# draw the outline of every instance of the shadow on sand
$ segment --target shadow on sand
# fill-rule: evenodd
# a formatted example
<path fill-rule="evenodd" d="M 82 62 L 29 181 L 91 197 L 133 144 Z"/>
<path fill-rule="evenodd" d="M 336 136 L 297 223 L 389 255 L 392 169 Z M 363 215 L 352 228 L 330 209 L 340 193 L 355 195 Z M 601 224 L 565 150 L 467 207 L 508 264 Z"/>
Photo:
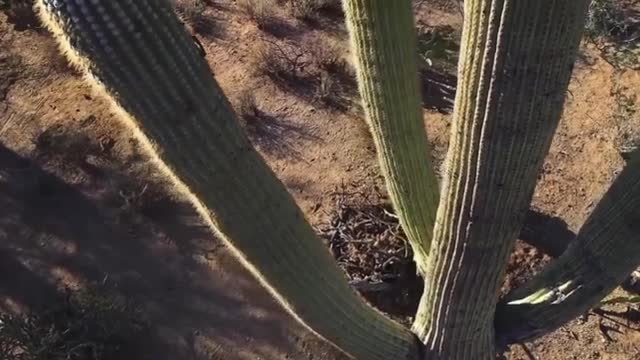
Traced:
<path fill-rule="evenodd" d="M 291 338 L 291 321 L 244 269 L 233 260 L 224 246 L 201 225 L 194 211 L 187 205 L 160 198 L 143 199 L 142 206 L 133 207 L 124 194 L 109 188 L 114 185 L 105 174 L 99 179 L 96 175 L 74 187 L 45 170 L 38 164 L 17 154 L 0 143 L 0 310 L 7 311 L 17 308 L 38 308 L 63 295 L 62 286 L 80 287 L 93 283 L 108 284 L 121 294 L 142 304 L 153 328 L 158 330 L 154 337 L 160 345 L 149 355 L 149 359 L 221 359 L 224 354 L 237 354 L 237 359 L 275 359 L 278 353 L 295 353 L 297 338 Z"/>

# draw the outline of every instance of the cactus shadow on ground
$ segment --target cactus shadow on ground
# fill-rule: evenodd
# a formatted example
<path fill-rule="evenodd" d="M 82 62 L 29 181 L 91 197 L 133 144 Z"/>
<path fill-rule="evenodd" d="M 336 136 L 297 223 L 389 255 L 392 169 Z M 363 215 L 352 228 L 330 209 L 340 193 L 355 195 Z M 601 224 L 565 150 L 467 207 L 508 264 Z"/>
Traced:
<path fill-rule="evenodd" d="M 254 146 L 266 153 L 277 158 L 285 158 L 289 157 L 300 160 L 302 157 L 301 153 L 296 149 L 298 141 L 311 142 L 319 141 L 321 140 L 305 127 L 294 122 L 277 115 L 271 114 L 263 111 L 254 106 L 252 111 L 241 114 L 241 121 L 246 132 Z"/>
<path fill-rule="evenodd" d="M 63 171 L 77 171 L 78 177 L 86 177 L 80 184 L 69 184 L 47 170 L 47 163 L 28 159 L 0 144 L 0 291 L 0 312 L 10 312 L 40 308 L 64 297 L 62 287 L 81 288 L 86 284 L 103 283 L 116 289 L 118 294 L 144 305 L 143 309 L 153 329 L 158 343 L 149 353 L 152 359 L 191 359 L 210 358 L 209 353 L 228 353 L 235 348 L 246 348 L 254 358 L 274 358 L 273 349 L 295 353 L 296 342 L 288 337 L 290 324 L 282 311 L 232 258 L 221 243 L 208 232 L 192 209 L 166 197 L 155 197 L 156 192 L 149 190 L 136 201 L 129 201 L 126 193 L 115 191 L 110 186 L 117 185 L 121 175 L 109 173 L 108 168 L 100 173 L 88 173 L 78 168 L 68 168 Z M 249 327 L 237 327 L 237 323 L 253 324 Z"/>
<path fill-rule="evenodd" d="M 150 359 L 151 353 L 147 348 L 155 346 L 149 333 L 149 329 L 136 304 L 128 299 L 115 295 L 104 286 L 94 286 L 88 289 L 64 293 L 62 299 L 52 299 L 45 306 L 20 314 L 0 313 L 0 360 L 56 360 L 60 359 L 105 360 L 119 360 L 123 358 Z"/>

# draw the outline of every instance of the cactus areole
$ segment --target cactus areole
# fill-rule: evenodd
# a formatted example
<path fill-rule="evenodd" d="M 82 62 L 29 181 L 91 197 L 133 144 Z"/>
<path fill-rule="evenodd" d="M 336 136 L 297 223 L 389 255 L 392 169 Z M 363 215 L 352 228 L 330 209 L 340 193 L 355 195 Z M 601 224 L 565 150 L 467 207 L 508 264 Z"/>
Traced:
<path fill-rule="evenodd" d="M 531 200 L 536 180 L 559 122 L 588 7 L 588 0 L 467 0 L 458 74 L 459 81 L 444 182 L 438 190 L 422 120 L 416 65 L 416 36 L 410 0 L 343 0 L 366 119 L 373 135 L 389 194 L 414 251 L 417 268 L 427 283 L 412 328 L 407 329 L 366 304 L 352 288 L 285 188 L 244 135 L 229 104 L 197 47 L 174 13 L 169 0 L 35 0 L 39 16 L 58 41 L 61 51 L 112 104 L 122 122 L 133 131 L 168 179 L 191 201 L 209 227 L 231 248 L 237 257 L 292 316 L 318 335 L 353 358 L 367 360 L 411 359 L 490 360 L 506 344 L 534 339 L 564 324 L 601 300 L 640 263 L 640 162 L 637 157 L 627 164 L 566 251 L 531 281 L 501 299 L 498 295 L 507 260 Z"/>

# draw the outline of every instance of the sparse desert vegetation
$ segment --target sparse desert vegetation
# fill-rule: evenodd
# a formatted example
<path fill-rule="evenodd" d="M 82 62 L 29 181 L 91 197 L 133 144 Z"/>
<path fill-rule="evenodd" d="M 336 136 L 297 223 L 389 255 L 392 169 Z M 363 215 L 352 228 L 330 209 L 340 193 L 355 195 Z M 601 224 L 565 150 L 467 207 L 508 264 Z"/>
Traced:
<path fill-rule="evenodd" d="M 633 1 L 603 0 L 594 0 L 590 6 L 586 26 L 586 35 L 592 42 L 596 44 L 602 55 L 606 59 L 613 65 L 622 69 L 627 68 L 636 69 L 640 69 L 640 14 Z"/>
<path fill-rule="evenodd" d="M 165 176 L 136 134 L 119 122 L 120 113 L 64 63 L 52 36 L 42 28 L 28 0 L 0 0 L 0 360 L 221 359 L 303 359 L 346 360 L 346 356 L 291 318 L 239 263 L 231 251 Z M 241 129 L 289 192 L 354 289 L 373 306 L 402 325 L 411 327 L 424 285 L 414 261 L 413 250 L 393 206 L 359 94 L 353 50 L 340 0 L 173 0 L 173 6 L 234 109 Z M 500 293 L 505 294 L 527 282 L 565 250 L 640 144 L 640 2 L 629 0 L 594 0 L 590 7 L 563 114 L 538 179 L 532 203 L 509 260 Z M 412 1 L 416 33 L 417 83 L 421 91 L 422 116 L 438 181 L 448 175 L 443 164 L 450 144 L 464 13 L 461 0 Z M 582 317 L 539 339 L 510 345 L 500 351 L 504 360 L 573 359 L 633 360 L 640 357 L 639 271 Z M 182 136 L 177 122 L 199 113 L 185 100 L 183 113 L 176 115 L 176 137 Z M 215 142 L 215 126 L 205 126 L 197 143 Z M 191 158 L 198 167 L 209 169 L 215 158 Z M 152 103 L 158 116 L 165 116 L 168 108 Z M 265 212 L 277 212 L 265 198 Z"/>
<path fill-rule="evenodd" d="M 151 343 L 144 344 L 144 339 L 149 333 L 139 308 L 129 300 L 99 287 L 64 294 L 60 299 L 52 299 L 47 305 L 24 314 L 0 314 L 0 359 L 7 360 L 81 359 L 86 360 L 113 360 L 125 358 L 147 358 L 145 347 Z"/>
<path fill-rule="evenodd" d="M 341 5 L 340 0 L 281 0 L 286 3 L 289 11 L 292 16 L 303 21 L 312 22 L 317 19 L 318 16 L 322 16 L 321 12 L 328 12 L 337 13 L 341 12 Z"/>
<path fill-rule="evenodd" d="M 251 20 L 253 20 L 260 29 L 266 29 L 271 24 L 274 13 L 274 7 L 278 4 L 276 4 L 275 0 L 239 0 L 238 4 L 243 11 L 247 14 Z"/>

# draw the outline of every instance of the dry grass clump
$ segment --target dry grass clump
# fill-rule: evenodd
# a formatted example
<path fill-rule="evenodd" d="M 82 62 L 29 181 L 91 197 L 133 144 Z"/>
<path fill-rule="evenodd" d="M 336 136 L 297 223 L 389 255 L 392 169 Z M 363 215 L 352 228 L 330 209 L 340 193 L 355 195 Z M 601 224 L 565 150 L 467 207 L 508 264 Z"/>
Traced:
<path fill-rule="evenodd" d="M 274 17 L 274 6 L 277 5 L 274 0 L 238 0 L 237 3 L 240 8 L 253 20 L 260 29 L 264 29 L 268 28 L 273 21 Z"/>
<path fill-rule="evenodd" d="M 281 41 L 274 41 L 265 37 L 262 42 L 253 48 L 252 58 L 253 68 L 258 76 L 266 76 L 282 89 L 292 92 L 301 97 L 320 102 L 330 108 L 342 111 L 346 111 L 352 104 L 357 96 L 357 85 L 354 71 L 338 47 L 324 42 L 313 43 L 303 47 L 291 42 Z"/>
<path fill-rule="evenodd" d="M 315 21 L 324 12 L 339 13 L 342 11 L 341 0 L 287 0 L 286 4 L 292 16 L 303 21 Z"/>
<path fill-rule="evenodd" d="M 340 48 L 332 44 L 322 43 L 317 43 L 309 48 L 317 75 L 316 98 L 329 107 L 335 109 L 344 110 L 348 109 L 356 96 L 357 98 L 357 85 L 355 73 L 352 67 L 342 54 L 345 53 Z"/>
<path fill-rule="evenodd" d="M 209 5 L 211 5 L 211 0 L 175 0 L 174 7 L 177 14 L 180 19 L 191 27 L 195 33 L 207 36 L 213 36 L 220 37 L 224 32 L 224 28 L 218 24 L 215 20 L 207 11 Z"/>
<path fill-rule="evenodd" d="M 92 289 L 67 294 L 63 299 L 50 304 L 46 308 L 21 315 L 0 314 L 0 360 L 127 360 L 140 359 L 148 349 L 143 349 L 144 338 L 148 336 L 149 328 L 138 307 L 129 300 L 101 289 Z"/>

